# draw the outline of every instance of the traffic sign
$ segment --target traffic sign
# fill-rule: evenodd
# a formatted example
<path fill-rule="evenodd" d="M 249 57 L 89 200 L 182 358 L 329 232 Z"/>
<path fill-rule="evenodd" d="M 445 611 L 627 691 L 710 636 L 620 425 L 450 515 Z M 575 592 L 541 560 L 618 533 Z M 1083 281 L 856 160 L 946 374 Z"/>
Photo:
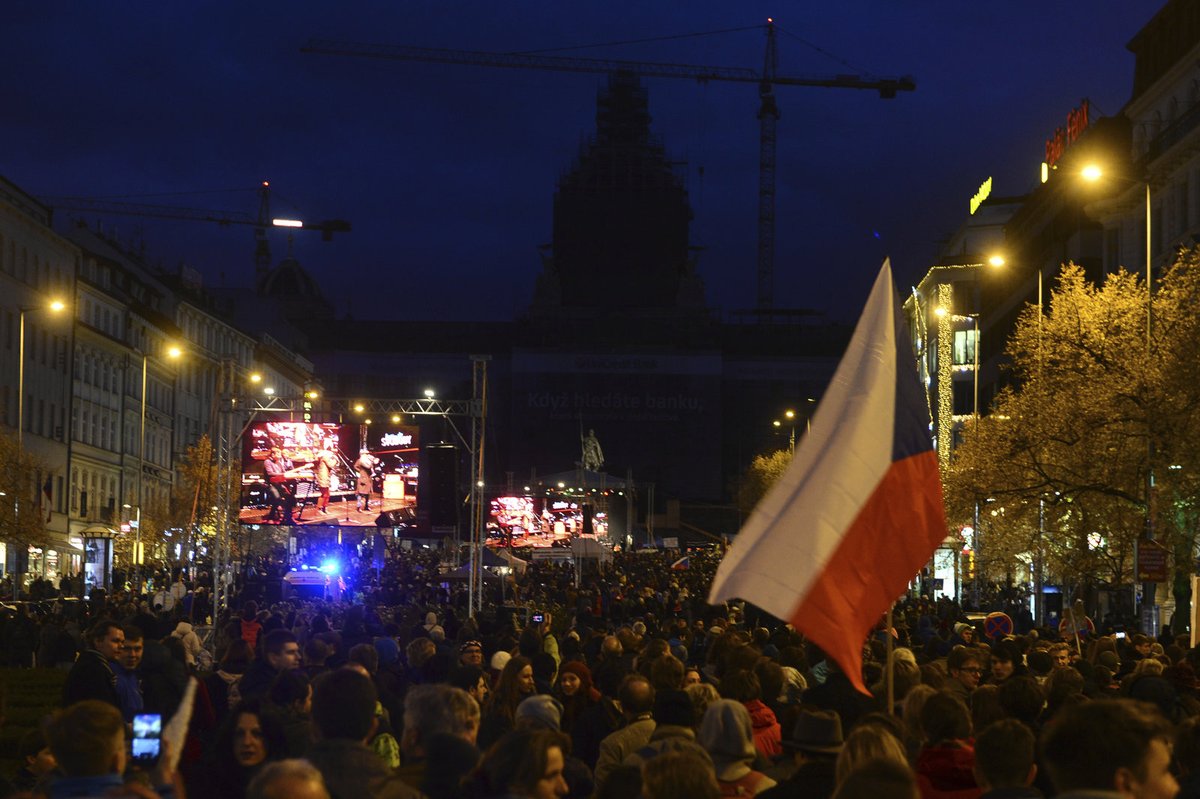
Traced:
<path fill-rule="evenodd" d="M 1069 634 L 1073 632 L 1080 635 L 1085 636 L 1095 633 L 1095 626 L 1092 620 L 1088 616 L 1083 616 L 1076 626 L 1076 630 L 1072 631 L 1071 616 L 1068 612 L 1063 618 L 1059 626 L 1059 632 L 1062 634 Z"/>
<path fill-rule="evenodd" d="M 990 613 L 985 617 L 984 624 L 985 635 L 991 639 L 995 639 L 1012 635 L 1014 628 L 1013 620 L 1005 613 L 997 611 Z"/>

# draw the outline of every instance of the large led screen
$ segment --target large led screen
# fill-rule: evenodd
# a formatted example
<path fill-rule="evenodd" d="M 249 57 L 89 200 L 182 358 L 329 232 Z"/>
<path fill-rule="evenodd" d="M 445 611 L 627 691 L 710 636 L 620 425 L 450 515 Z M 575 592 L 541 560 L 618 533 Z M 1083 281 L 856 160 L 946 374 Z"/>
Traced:
<path fill-rule="evenodd" d="M 392 526 L 408 523 L 415 515 L 417 479 L 418 427 L 397 425 L 367 425 L 271 421 L 252 424 L 243 438 L 242 487 L 239 520 L 242 524 L 273 525 Z"/>

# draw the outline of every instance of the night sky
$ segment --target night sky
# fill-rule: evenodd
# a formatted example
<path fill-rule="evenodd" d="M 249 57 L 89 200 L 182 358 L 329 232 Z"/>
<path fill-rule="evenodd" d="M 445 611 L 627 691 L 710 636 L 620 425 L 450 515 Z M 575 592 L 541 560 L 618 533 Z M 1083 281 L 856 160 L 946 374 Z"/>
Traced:
<path fill-rule="evenodd" d="M 320 281 L 339 312 L 362 318 L 510 319 L 528 305 L 540 266 L 537 247 L 550 241 L 554 184 L 594 129 L 595 98 L 604 76 L 335 57 L 300 53 L 308 38 L 510 52 L 555 49 L 555 54 L 762 68 L 762 29 L 579 50 L 575 46 L 757 26 L 772 15 L 779 27 L 779 75 L 913 75 L 918 90 L 885 102 L 872 92 L 779 86 L 776 307 L 808 307 L 844 320 L 857 314 L 883 256 L 891 255 L 898 280 L 915 281 L 966 214 L 968 199 L 990 174 L 996 195 L 1019 195 L 1035 186 L 1044 141 L 1085 96 L 1096 114 L 1115 115 L 1129 99 L 1134 62 L 1125 45 L 1162 4 L 1135 0 L 1006 0 L 1002 2 L 851 0 L 824 3 L 594 0 L 563 2 L 63 2 L 7 3 L 0 38 L 7 66 L 0 74 L 0 173 L 35 196 L 76 195 L 256 213 L 258 182 L 272 181 L 276 215 L 350 220 L 353 232 L 324 243 L 316 233 L 297 233 L 295 255 Z M 694 214 L 691 232 L 710 303 L 727 311 L 754 305 L 758 160 L 757 86 L 649 79 L 651 125 L 686 178 Z M 142 237 L 151 261 L 194 266 L 214 285 L 250 286 L 253 274 L 254 228 L 107 216 L 121 238 Z M 286 233 L 271 234 L 275 261 L 286 252 Z"/>

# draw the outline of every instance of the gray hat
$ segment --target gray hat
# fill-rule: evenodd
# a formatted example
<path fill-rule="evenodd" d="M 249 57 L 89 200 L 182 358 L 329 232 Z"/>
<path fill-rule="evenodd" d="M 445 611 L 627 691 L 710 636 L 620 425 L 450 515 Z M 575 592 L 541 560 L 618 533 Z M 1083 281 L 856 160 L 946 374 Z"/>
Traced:
<path fill-rule="evenodd" d="M 536 694 L 526 698 L 519 703 L 515 712 L 515 720 L 519 723 L 524 719 L 541 727 L 552 729 L 556 731 L 560 730 L 563 705 L 555 698 L 547 694 Z"/>
<path fill-rule="evenodd" d="M 841 718 L 834 711 L 810 711 L 806 710 L 801 712 L 793 728 L 791 737 L 783 740 L 783 745 L 792 750 L 831 754 L 841 752 L 843 741 Z"/>

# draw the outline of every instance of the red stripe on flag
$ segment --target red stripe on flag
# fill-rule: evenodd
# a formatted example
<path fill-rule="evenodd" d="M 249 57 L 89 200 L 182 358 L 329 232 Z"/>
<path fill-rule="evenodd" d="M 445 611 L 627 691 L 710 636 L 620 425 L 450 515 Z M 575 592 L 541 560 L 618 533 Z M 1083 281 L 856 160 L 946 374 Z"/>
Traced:
<path fill-rule="evenodd" d="M 846 532 L 836 550 L 790 620 L 837 662 L 857 690 L 868 693 L 861 679 L 863 644 L 872 628 L 928 560 L 947 534 L 942 507 L 942 497 L 936 453 L 930 450 L 893 463 Z"/>

